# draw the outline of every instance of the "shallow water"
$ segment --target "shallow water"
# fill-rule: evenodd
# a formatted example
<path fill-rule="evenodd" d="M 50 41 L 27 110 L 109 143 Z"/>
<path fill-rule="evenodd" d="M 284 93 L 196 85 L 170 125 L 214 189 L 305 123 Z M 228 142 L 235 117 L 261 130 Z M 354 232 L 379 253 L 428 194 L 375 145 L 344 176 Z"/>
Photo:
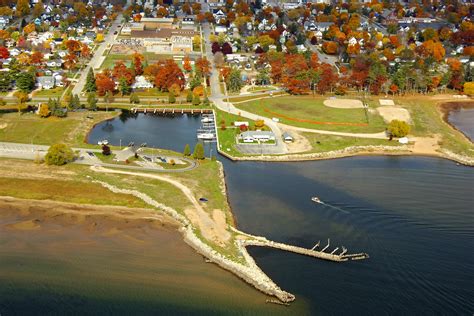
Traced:
<path fill-rule="evenodd" d="M 463 107 L 454 110 L 450 110 L 448 117 L 448 122 L 457 128 L 469 138 L 474 142 L 474 108 L 464 108 Z"/>

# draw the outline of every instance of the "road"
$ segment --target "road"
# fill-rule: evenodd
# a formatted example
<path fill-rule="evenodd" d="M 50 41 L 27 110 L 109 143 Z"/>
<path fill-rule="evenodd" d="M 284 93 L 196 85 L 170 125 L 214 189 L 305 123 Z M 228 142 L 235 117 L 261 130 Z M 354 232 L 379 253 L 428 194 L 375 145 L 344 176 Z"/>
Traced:
<path fill-rule="evenodd" d="M 145 160 L 140 162 L 139 166 L 104 163 L 94 154 L 102 151 L 99 149 L 73 148 L 71 149 L 77 153 L 77 157 L 74 163 L 86 165 L 107 167 L 145 171 L 161 172 L 166 173 L 178 173 L 192 170 L 197 167 L 197 163 L 194 160 L 182 157 L 168 156 L 165 157 L 167 161 L 172 159 L 176 161 L 185 161 L 190 165 L 180 169 L 164 169 L 158 165 Z M 19 143 L 0 142 L 0 157 L 30 160 L 43 159 L 50 147 L 46 145 L 39 145 Z M 112 151 L 117 157 L 127 155 L 127 159 L 135 153 L 126 147 L 123 151 Z M 143 157 L 146 155 L 139 154 Z"/>
<path fill-rule="evenodd" d="M 118 35 L 119 31 L 119 27 L 121 23 L 121 16 L 120 13 L 112 23 L 108 31 L 108 33 L 105 37 L 103 42 L 101 43 L 86 67 L 81 71 L 80 76 L 72 91 L 72 95 L 76 94 L 80 96 L 83 91 L 86 81 L 88 72 L 91 68 L 94 69 L 100 66 L 104 59 L 104 53 L 108 47 L 112 45 L 115 41 Z M 131 0 L 128 0 L 126 6 L 124 10 L 131 4 Z M 113 33 L 117 32 L 117 34 Z"/>
<path fill-rule="evenodd" d="M 211 92 L 210 101 L 212 101 L 218 109 L 232 114 L 239 115 L 248 119 L 255 120 L 263 120 L 265 123 L 272 131 L 275 134 L 276 142 L 275 146 L 265 146 L 263 150 L 264 150 L 263 154 L 267 153 L 276 154 L 284 154 L 288 153 L 288 149 L 282 139 L 282 132 L 276 123 L 272 119 L 263 117 L 249 112 L 238 109 L 230 102 L 225 102 L 224 99 L 226 96 L 222 94 L 220 87 L 219 72 L 215 66 L 211 45 L 209 38 L 211 31 L 209 23 L 205 22 L 202 26 L 203 35 L 205 39 L 206 53 L 206 58 L 211 62 L 211 73 L 210 80 Z M 268 148 L 268 153 L 265 149 Z"/>

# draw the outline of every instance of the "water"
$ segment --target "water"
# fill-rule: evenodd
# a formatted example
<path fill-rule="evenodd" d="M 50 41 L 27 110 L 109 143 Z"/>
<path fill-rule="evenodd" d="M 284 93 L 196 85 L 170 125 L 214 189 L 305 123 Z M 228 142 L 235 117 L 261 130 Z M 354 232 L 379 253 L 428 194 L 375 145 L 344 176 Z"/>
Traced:
<path fill-rule="evenodd" d="M 459 109 L 451 110 L 448 116 L 448 122 L 457 128 L 469 138 L 474 142 L 474 108 L 466 108 L 460 107 Z"/>
<path fill-rule="evenodd" d="M 280 308 L 276 311 L 299 315 L 303 313 L 318 314 L 471 314 L 474 310 L 474 257 L 471 252 L 474 241 L 474 170 L 443 159 L 413 157 L 356 157 L 336 160 L 294 163 L 281 163 L 233 162 L 220 158 L 224 165 L 230 201 L 239 229 L 275 240 L 312 248 L 319 239 L 324 246 L 329 237 L 332 247 L 345 246 L 352 252 L 367 252 L 371 256 L 368 260 L 340 263 L 333 263 L 271 249 L 253 248 L 249 250 L 263 270 L 281 287 L 297 296 L 297 302 L 290 308 Z M 150 284 L 146 287 L 152 294 L 143 295 L 148 299 L 128 298 L 135 311 L 150 311 L 145 307 L 155 303 L 157 310 L 176 313 L 194 311 L 198 314 L 225 313 L 235 310 L 237 306 L 224 298 L 238 296 L 239 306 L 250 306 L 235 312 L 258 314 L 275 314 L 274 307 L 264 303 L 264 298 L 242 282 L 241 287 L 224 279 L 225 289 L 213 285 L 214 275 L 205 275 L 195 283 L 203 289 L 181 299 L 176 288 L 173 295 L 164 295 L 170 290 L 164 285 Z M 151 136 L 146 134 L 156 125 L 163 125 L 167 118 L 147 116 L 127 120 L 126 127 L 118 122 L 111 122 L 121 127 L 104 134 L 100 125 L 91 133 L 91 141 L 107 138 L 114 143 L 118 139 L 132 139 L 136 142 L 146 142 L 151 146 L 166 146 L 180 151 L 194 134 L 181 138 L 177 129 L 186 129 L 184 120 L 191 120 L 191 129 L 195 129 L 191 118 L 180 118 L 163 131 Z M 106 312 L 111 304 L 122 299 L 120 291 L 111 291 L 106 298 L 96 293 L 96 287 L 89 285 L 78 289 L 75 293 L 97 299 L 91 309 Z M 178 275 L 192 271 L 175 260 L 167 261 L 162 257 L 150 258 Z M 76 306 L 75 296 L 63 295 L 58 303 L 68 312 L 83 311 Z M 27 289 L 46 283 L 37 275 L 31 275 L 31 283 L 23 287 Z M 108 269 L 116 269 L 119 261 L 127 257 L 126 253 L 116 256 L 118 261 L 107 260 Z M 134 254 L 138 261 L 147 260 L 148 250 Z M 63 270 L 57 278 L 68 280 L 74 275 Z M 312 196 L 319 196 L 327 205 L 314 203 L 310 200 Z M 143 273 L 135 272 L 143 281 L 151 274 L 146 268 Z M 117 276 L 117 287 L 127 287 L 128 283 Z M 12 288 L 16 288 L 12 278 L 3 278 Z M 210 265 L 220 279 L 223 271 Z M 46 302 L 40 296 L 30 306 Z M 137 267 L 130 265 L 124 271 L 135 271 Z M 167 290 L 157 292 L 156 286 L 163 286 Z M 195 262 L 197 272 L 201 269 Z"/>

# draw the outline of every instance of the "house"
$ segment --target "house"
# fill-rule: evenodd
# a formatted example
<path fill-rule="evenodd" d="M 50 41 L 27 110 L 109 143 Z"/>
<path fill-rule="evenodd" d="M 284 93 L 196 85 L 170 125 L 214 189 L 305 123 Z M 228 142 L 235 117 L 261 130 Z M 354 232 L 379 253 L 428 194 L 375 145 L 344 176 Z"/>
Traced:
<path fill-rule="evenodd" d="M 42 77 L 38 77 L 37 80 L 37 84 L 38 88 L 42 89 L 47 90 L 51 89 L 55 87 L 55 79 L 51 76 L 44 76 Z"/>
<path fill-rule="evenodd" d="M 147 80 L 144 76 L 136 76 L 135 81 L 132 85 L 132 89 L 146 89 L 153 88 L 153 84 Z"/>
<path fill-rule="evenodd" d="M 273 132 L 269 131 L 247 131 L 240 134 L 239 135 L 239 139 L 240 139 L 245 143 L 262 142 L 275 141 L 275 136 Z"/>
<path fill-rule="evenodd" d="M 226 33 L 227 31 L 227 27 L 219 25 L 218 24 L 215 28 L 215 33 Z"/>
<path fill-rule="evenodd" d="M 294 140 L 294 139 L 292 135 L 287 132 L 284 132 L 282 135 L 283 140 L 287 143 L 295 141 Z"/>
<path fill-rule="evenodd" d="M 48 60 L 46 63 L 47 66 L 50 67 L 54 68 L 58 68 L 62 66 L 62 61 L 58 59 L 59 60 Z"/>

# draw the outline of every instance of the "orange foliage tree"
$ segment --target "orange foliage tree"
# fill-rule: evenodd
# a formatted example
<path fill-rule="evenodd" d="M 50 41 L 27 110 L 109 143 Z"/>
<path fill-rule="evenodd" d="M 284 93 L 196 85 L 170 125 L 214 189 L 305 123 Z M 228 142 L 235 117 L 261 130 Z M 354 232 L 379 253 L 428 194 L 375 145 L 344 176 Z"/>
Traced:
<path fill-rule="evenodd" d="M 175 85 L 179 86 L 181 90 L 184 88 L 185 80 L 184 75 L 178 65 L 171 59 L 167 59 L 164 63 L 159 69 L 156 75 L 155 80 L 155 86 L 162 91 L 168 91 L 171 86 Z"/>
<path fill-rule="evenodd" d="M 111 75 L 109 71 L 103 71 L 105 72 L 96 74 L 96 82 L 97 92 L 99 96 L 103 96 L 107 93 L 105 92 L 109 92 L 112 94 L 115 88 L 115 83 L 113 79 L 112 80 Z"/>
<path fill-rule="evenodd" d="M 323 51 L 327 54 L 333 55 L 337 53 L 338 46 L 336 42 L 330 41 L 326 42 L 324 42 L 322 46 Z"/>

